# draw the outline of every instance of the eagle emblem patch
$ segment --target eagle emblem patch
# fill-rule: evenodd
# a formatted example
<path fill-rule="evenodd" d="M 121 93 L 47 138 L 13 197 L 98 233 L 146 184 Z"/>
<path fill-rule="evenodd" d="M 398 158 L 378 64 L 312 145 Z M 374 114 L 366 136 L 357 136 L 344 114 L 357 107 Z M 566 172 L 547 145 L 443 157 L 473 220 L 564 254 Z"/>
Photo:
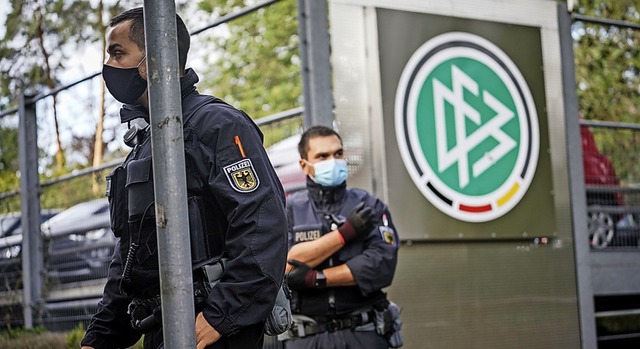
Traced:
<path fill-rule="evenodd" d="M 250 159 L 244 159 L 233 164 L 224 167 L 223 170 L 234 190 L 245 193 L 247 192 L 251 192 L 258 188 L 259 184 L 259 179 L 257 176 Z"/>
<path fill-rule="evenodd" d="M 390 227 L 386 226 L 380 226 L 379 229 L 383 241 L 390 245 L 397 246 L 397 242 L 395 236 L 394 230 Z"/>

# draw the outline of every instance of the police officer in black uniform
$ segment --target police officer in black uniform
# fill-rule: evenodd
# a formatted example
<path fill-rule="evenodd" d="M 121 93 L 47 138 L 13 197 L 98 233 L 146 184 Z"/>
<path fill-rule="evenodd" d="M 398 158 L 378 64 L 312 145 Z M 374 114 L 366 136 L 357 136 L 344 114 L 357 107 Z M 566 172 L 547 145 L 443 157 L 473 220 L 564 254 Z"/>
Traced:
<path fill-rule="evenodd" d="M 388 301 L 382 288 L 391 285 L 397 261 L 398 239 L 387 205 L 362 189 L 346 189 L 347 167 L 340 135 L 330 128 L 322 126 L 313 126 L 303 133 L 298 148 L 301 157 L 300 164 L 307 177 L 307 190 L 294 193 L 287 198 L 288 242 L 289 246 L 287 270 L 287 281 L 294 294 L 291 305 L 294 316 L 294 324 L 287 334 L 280 337 L 286 348 L 365 348 L 370 349 L 396 347 L 402 344 L 389 339 L 397 339 L 399 328 L 399 319 L 396 306 Z"/>
<path fill-rule="evenodd" d="M 284 276 L 286 257 L 286 222 L 283 190 L 262 145 L 262 133 L 246 114 L 216 98 L 199 94 L 194 87 L 199 78 L 192 69 L 184 69 L 191 38 L 182 20 L 177 16 L 179 60 L 180 66 L 185 158 L 195 304 L 197 348 L 262 348 L 264 320 L 272 309 Z M 136 128 L 127 133 L 126 141 L 134 148 L 125 161 L 107 177 L 107 192 L 110 202 L 112 231 L 118 238 L 103 297 L 82 341 L 83 348 L 123 348 L 131 346 L 144 334 L 144 348 L 163 347 L 159 291 L 159 280 L 150 133 L 147 128 Z M 109 58 L 103 68 L 103 78 L 111 94 L 122 103 L 121 118 L 123 123 L 140 118 L 148 120 L 148 100 L 147 93 L 143 9 L 135 8 L 112 18 L 107 38 Z"/>

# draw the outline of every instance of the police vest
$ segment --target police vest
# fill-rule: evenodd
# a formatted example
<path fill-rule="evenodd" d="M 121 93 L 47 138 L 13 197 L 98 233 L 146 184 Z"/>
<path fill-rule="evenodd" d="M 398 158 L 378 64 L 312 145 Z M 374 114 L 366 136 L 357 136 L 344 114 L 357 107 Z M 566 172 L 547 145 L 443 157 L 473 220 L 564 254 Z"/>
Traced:
<path fill-rule="evenodd" d="M 143 298 L 152 297 L 159 293 L 159 267 L 157 254 L 157 242 L 155 218 L 154 193 L 150 131 L 141 131 L 147 133 L 140 137 L 141 141 L 131 152 L 122 164 L 106 177 L 106 194 L 109 199 L 111 225 L 114 235 L 120 239 L 120 253 L 123 271 L 121 286 L 123 291 L 130 295 Z M 191 248 L 193 269 L 218 260 L 224 254 L 224 223 L 211 214 L 213 203 L 209 203 L 202 197 L 189 193 L 188 202 L 189 226 L 191 234 Z M 184 123 L 202 107 L 210 103 L 226 103 L 214 97 L 199 95 L 193 113 L 184 116 Z M 187 183 L 191 179 L 187 173 Z"/>
<path fill-rule="evenodd" d="M 351 211 L 357 204 L 363 201 L 371 207 L 375 207 L 376 198 L 370 195 L 366 191 L 358 189 L 345 189 L 346 193 L 341 205 L 337 202 L 335 207 L 342 207 L 332 212 L 319 209 L 310 197 L 307 191 L 296 192 L 289 196 L 287 204 L 290 208 L 292 232 L 292 244 L 314 240 L 334 230 L 344 222 Z M 384 297 L 383 291 L 378 291 L 365 297 L 357 286 L 341 286 L 316 289 L 295 290 L 292 301 L 292 309 L 294 313 L 312 316 L 334 317 L 349 313 L 369 306 Z M 364 251 L 366 247 L 363 237 L 350 242 L 314 269 L 319 270 L 341 265 Z"/>

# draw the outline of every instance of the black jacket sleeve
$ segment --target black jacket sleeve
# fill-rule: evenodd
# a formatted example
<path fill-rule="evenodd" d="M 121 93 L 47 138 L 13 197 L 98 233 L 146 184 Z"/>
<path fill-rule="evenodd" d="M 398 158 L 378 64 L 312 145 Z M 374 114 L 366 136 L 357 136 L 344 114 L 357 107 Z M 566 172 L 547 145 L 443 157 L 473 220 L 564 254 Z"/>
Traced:
<path fill-rule="evenodd" d="M 127 310 L 128 305 L 132 299 L 120 292 L 120 281 L 122 273 L 122 263 L 120 255 L 120 239 L 118 239 L 115 246 L 113 258 L 109 268 L 107 280 L 104 290 L 102 299 L 98 305 L 98 310 L 91 320 L 81 344 L 93 347 L 99 349 L 126 348 L 136 343 L 142 335 L 131 327 Z"/>
<path fill-rule="evenodd" d="M 284 209 L 284 194 L 280 183 L 263 147 L 261 135 L 255 126 L 245 114 L 231 107 L 218 106 L 208 112 L 216 115 L 214 124 L 205 126 L 205 132 L 198 143 L 205 160 L 208 191 L 217 203 L 228 223 L 225 241 L 226 254 L 228 261 L 225 273 L 210 293 L 204 315 L 208 322 L 223 335 L 231 334 L 243 327 L 263 321 L 273 307 L 278 289 L 283 281 L 286 258 L 286 221 Z"/>
<path fill-rule="evenodd" d="M 346 262 L 354 277 L 356 283 L 365 296 L 390 285 L 393 279 L 397 262 L 397 255 L 399 244 L 399 238 L 392 221 L 390 212 L 385 204 L 376 199 L 374 206 L 377 214 L 374 223 L 374 227 L 365 238 L 365 248 L 363 252 Z"/>

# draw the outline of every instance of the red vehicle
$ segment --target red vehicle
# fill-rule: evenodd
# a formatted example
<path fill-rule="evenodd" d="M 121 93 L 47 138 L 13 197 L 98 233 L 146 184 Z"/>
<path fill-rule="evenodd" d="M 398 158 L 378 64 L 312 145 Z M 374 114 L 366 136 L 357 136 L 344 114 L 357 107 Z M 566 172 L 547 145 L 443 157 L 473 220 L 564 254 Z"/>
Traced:
<path fill-rule="evenodd" d="M 588 225 L 591 246 L 595 248 L 604 248 L 610 244 L 614 236 L 616 223 L 620 218 L 620 214 L 615 212 L 615 206 L 619 207 L 624 205 L 623 197 L 621 193 L 615 189 L 619 188 L 619 181 L 614 169 L 609 158 L 601 153 L 597 146 L 594 136 L 587 126 L 581 126 L 581 133 L 586 194 L 588 217 Z"/>
<path fill-rule="evenodd" d="M 306 188 L 306 176 L 303 172 L 299 164 L 299 155 L 297 147 L 301 135 L 294 135 L 283 140 L 269 147 L 267 151 L 271 162 L 283 186 L 286 195 L 296 191 L 301 190 Z"/>
<path fill-rule="evenodd" d="M 620 209 L 624 206 L 623 197 L 619 190 L 619 181 L 611 162 L 608 157 L 601 153 L 597 146 L 594 136 L 587 126 L 581 126 L 582 147 L 588 217 L 588 226 L 591 246 L 595 248 L 605 248 L 612 242 L 616 228 L 616 223 L 621 219 Z M 295 135 L 275 144 L 268 149 L 268 154 L 287 195 L 295 191 L 306 188 L 306 178 L 298 163 L 299 157 L 297 146 L 301 135 Z"/>

